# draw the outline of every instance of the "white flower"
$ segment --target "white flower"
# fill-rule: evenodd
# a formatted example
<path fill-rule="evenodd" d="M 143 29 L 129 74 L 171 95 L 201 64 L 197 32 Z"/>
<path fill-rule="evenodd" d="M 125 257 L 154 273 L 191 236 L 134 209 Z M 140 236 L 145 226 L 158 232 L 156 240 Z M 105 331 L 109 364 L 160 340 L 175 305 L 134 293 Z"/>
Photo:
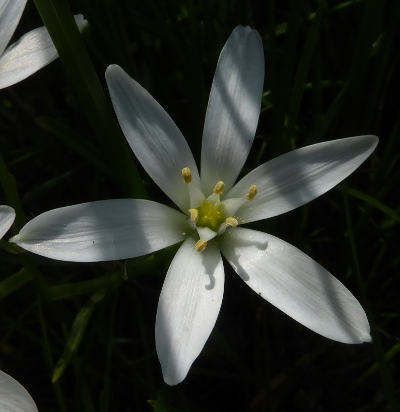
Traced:
<path fill-rule="evenodd" d="M 0 370 L 0 412 L 38 412 L 35 404 L 28 392 L 13 378 Z M 0 238 L 2 238 L 9 229 L 13 223 L 15 218 L 15 212 L 11 207 L 4 205 L 0 205 Z"/>
<path fill-rule="evenodd" d="M 26 4 L 26 0 L 0 0 L 0 89 L 10 86 L 23 80 L 57 58 L 58 54 L 55 48 L 46 28 L 42 27 L 33 30 L 27 33 L 23 36 L 15 43 L 5 49 L 14 32 L 18 24 Z M 75 21 L 81 31 L 86 26 L 87 22 L 82 15 L 75 15 Z"/>
<path fill-rule="evenodd" d="M 133 151 L 150 176 L 181 210 L 181 212 L 152 201 L 127 199 L 98 201 L 55 209 L 42 214 L 30 221 L 13 240 L 27 250 L 55 259 L 75 261 L 102 261 L 140 256 L 183 241 L 169 268 L 160 296 L 156 321 L 156 346 L 165 382 L 172 385 L 182 381 L 210 335 L 221 306 L 224 284 L 224 271 L 221 253 L 245 282 L 262 297 L 305 326 L 328 338 L 347 343 L 358 343 L 370 340 L 368 319 L 358 301 L 339 281 L 304 253 L 276 237 L 261 232 L 237 227 L 241 224 L 279 215 L 306 203 L 328 191 L 351 173 L 372 153 L 379 140 L 374 136 L 359 136 L 320 143 L 290 152 L 260 166 L 234 184 L 250 150 L 259 116 L 264 73 L 264 62 L 262 42 L 257 32 L 247 27 L 236 27 L 221 52 L 212 86 L 203 133 L 201 161 L 201 178 L 189 147 L 175 123 L 148 92 L 116 65 L 108 66 L 106 76 L 113 104 L 123 131 Z"/>

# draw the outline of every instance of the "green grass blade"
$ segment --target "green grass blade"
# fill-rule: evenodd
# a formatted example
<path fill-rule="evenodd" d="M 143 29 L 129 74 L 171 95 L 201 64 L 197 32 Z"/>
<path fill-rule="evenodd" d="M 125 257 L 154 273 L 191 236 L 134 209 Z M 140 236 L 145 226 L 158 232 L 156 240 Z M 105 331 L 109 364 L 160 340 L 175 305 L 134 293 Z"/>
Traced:
<path fill-rule="evenodd" d="M 88 302 L 82 307 L 76 316 L 74 321 L 63 353 L 57 362 L 54 369 L 52 377 L 52 382 L 55 383 L 60 379 L 73 356 L 77 351 L 83 338 L 90 319 L 97 305 L 103 300 L 106 295 L 107 291 L 105 288 L 92 295 Z"/>
<path fill-rule="evenodd" d="M 54 1 L 46 0 L 33 0 L 51 36 L 73 86 L 81 107 L 96 135 L 99 139 L 103 151 L 107 157 L 116 179 L 121 182 L 126 193 L 135 197 L 145 197 L 146 193 L 125 139 L 122 134 L 113 112 L 109 99 L 106 95 L 88 54 L 67 1 L 63 0 Z"/>
<path fill-rule="evenodd" d="M 383 203 L 377 199 L 356 189 L 351 188 L 347 187 L 342 187 L 341 190 L 348 195 L 363 201 L 372 207 L 379 210 L 385 214 L 390 218 L 394 220 L 400 224 L 400 215 L 393 209 Z"/>
<path fill-rule="evenodd" d="M 13 274 L 0 282 L 0 300 L 1 300 L 8 296 L 29 282 L 33 279 L 32 272 L 28 271 L 26 268 L 22 268 L 21 270 Z"/>

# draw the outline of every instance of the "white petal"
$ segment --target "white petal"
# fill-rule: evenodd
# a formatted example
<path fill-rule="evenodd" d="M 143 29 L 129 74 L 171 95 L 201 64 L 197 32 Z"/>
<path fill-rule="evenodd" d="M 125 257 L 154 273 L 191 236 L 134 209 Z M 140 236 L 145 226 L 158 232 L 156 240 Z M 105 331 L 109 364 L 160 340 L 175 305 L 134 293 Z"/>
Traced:
<path fill-rule="evenodd" d="M 13 378 L 4 372 L 0 371 L 0 412 L 37 412 L 38 410 L 33 400 L 29 394 L 24 387 Z"/>
<path fill-rule="evenodd" d="M 233 185 L 249 153 L 254 137 L 259 116 L 264 76 L 264 59 L 262 42 L 258 33 L 249 27 L 237 26 L 229 37 L 220 55 L 210 94 L 203 133 L 201 163 L 201 172 L 203 188 L 206 195 L 211 193 L 215 184 L 219 181 L 224 181 L 226 191 Z"/>
<path fill-rule="evenodd" d="M 13 237 L 11 241 L 32 252 L 47 257 L 60 260 L 83 262 L 91 262 L 124 259 L 144 255 L 179 242 L 184 239 L 182 233 L 187 227 L 186 218 L 183 214 L 162 204 L 146 200 L 132 199 L 114 199 L 74 205 L 51 210 L 36 217 L 26 224 L 18 235 Z"/>
<path fill-rule="evenodd" d="M 200 353 L 214 326 L 222 303 L 224 283 L 224 273 L 222 260 L 216 245 L 211 244 L 201 253 L 194 250 L 195 240 L 187 239 L 178 251 L 171 264 L 166 277 L 159 300 L 155 328 L 157 353 L 160 361 L 165 382 L 170 385 L 178 384 L 185 378 L 193 362 Z"/>
<path fill-rule="evenodd" d="M 10 207 L 5 205 L 1 205 L 0 208 L 0 240 L 9 229 L 13 223 L 15 219 L 15 213 L 14 209 Z"/>
<path fill-rule="evenodd" d="M 199 238 L 207 242 L 214 238 L 216 235 L 217 237 L 217 232 L 216 232 L 211 229 L 207 227 L 196 227 L 197 231 L 199 235 Z"/>
<path fill-rule="evenodd" d="M 26 4 L 26 0 L 0 0 L 0 57 L 6 47 L 16 28 L 18 24 Z"/>
<path fill-rule="evenodd" d="M 8 47 L 0 58 L 0 89 L 7 87 L 25 79 L 57 58 L 58 54 L 49 34 L 45 27 L 41 27 L 28 32 L 15 43 Z M 88 24 L 82 15 L 76 15 L 75 20 L 80 30 L 81 30 Z"/>
<path fill-rule="evenodd" d="M 190 208 L 188 190 L 181 174 L 183 168 L 189 167 L 192 175 L 192 185 L 199 187 L 199 176 L 196 164 L 187 142 L 176 125 L 166 112 L 157 102 L 141 85 L 131 78 L 118 65 L 110 65 L 106 71 L 106 78 L 113 105 L 121 127 L 132 149 L 146 171 L 160 188 L 185 212 Z"/>
<path fill-rule="evenodd" d="M 246 202 L 237 212 L 238 216 L 246 222 L 250 222 L 275 216 L 296 208 L 314 199 L 328 191 L 348 176 L 366 160 L 374 150 L 378 142 L 378 137 L 370 135 L 333 140 L 304 147 L 280 156 L 256 168 L 237 183 L 226 196 L 226 198 L 235 198 L 244 197 L 248 192 L 251 185 L 257 185 L 258 193 L 254 200 Z"/>
<path fill-rule="evenodd" d="M 310 329 L 328 338 L 346 343 L 358 343 L 371 341 L 369 325 L 365 313 L 358 301 L 343 284 L 312 259 L 295 247 L 273 236 L 260 232 L 242 228 L 237 228 L 226 232 L 223 237 L 221 248 L 223 254 L 238 274 L 255 292 L 288 315 Z"/>

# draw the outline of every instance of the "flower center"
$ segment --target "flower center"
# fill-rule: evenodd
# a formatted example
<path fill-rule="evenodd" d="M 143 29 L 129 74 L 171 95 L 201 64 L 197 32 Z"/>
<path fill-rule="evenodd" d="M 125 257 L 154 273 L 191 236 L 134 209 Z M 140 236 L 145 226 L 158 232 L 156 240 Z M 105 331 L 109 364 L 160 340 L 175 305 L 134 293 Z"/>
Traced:
<path fill-rule="evenodd" d="M 191 207 L 189 210 L 189 223 L 192 229 L 197 231 L 200 238 L 195 245 L 195 250 L 199 252 L 203 251 L 207 246 L 207 242 L 216 236 L 221 235 L 229 228 L 234 228 L 239 224 L 237 219 L 233 215 L 243 204 L 254 199 L 257 194 L 258 190 L 255 184 L 251 186 L 248 194 L 241 198 L 235 198 L 227 199 L 221 202 L 220 197 L 222 194 L 225 186 L 222 181 L 218 181 L 215 186 L 211 195 L 207 199 L 199 189 L 191 185 L 192 179 L 190 169 L 187 167 L 182 170 L 182 176 L 185 183 L 188 187 Z"/>
<path fill-rule="evenodd" d="M 221 202 L 214 204 L 207 200 L 206 199 L 198 209 L 197 226 L 200 227 L 207 227 L 216 232 L 221 224 L 225 222 L 226 217 L 222 209 L 222 205 Z"/>

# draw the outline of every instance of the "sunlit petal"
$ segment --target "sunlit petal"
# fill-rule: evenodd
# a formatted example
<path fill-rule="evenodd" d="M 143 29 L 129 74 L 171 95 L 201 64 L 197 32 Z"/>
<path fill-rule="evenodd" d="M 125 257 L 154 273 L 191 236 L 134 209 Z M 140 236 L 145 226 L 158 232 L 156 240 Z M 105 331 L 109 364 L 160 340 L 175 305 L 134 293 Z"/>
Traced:
<path fill-rule="evenodd" d="M 186 217 L 178 211 L 156 202 L 146 200 L 130 199 L 116 199 L 85 203 L 64 207 L 48 211 L 34 218 L 23 227 L 18 235 L 13 237 L 11 241 L 28 250 L 37 254 L 59 260 L 87 262 L 114 260 L 130 258 L 147 254 L 179 242 L 184 239 L 182 232 L 186 229 Z"/>
<path fill-rule="evenodd" d="M 25 79 L 57 58 L 58 54 L 49 34 L 45 27 L 41 27 L 28 32 L 15 43 L 8 47 L 0 58 L 0 88 L 7 87 Z M 82 15 L 76 15 L 75 20 L 80 30 L 81 30 L 88 24 Z"/>
<path fill-rule="evenodd" d="M 132 149 L 144 168 L 160 188 L 185 212 L 190 208 L 188 191 L 181 174 L 183 168 L 188 167 L 191 171 L 193 185 L 200 187 L 199 175 L 196 164 L 190 149 L 181 132 L 167 113 L 157 102 L 141 85 L 131 78 L 118 65 L 112 65 L 107 68 L 106 77 L 112 101 L 122 130 Z"/>
<path fill-rule="evenodd" d="M 222 245 L 222 253 L 246 284 L 263 298 L 305 326 L 318 333 L 331 339 L 346 343 L 358 343 L 371 341 L 369 324 L 364 311 L 358 301 L 344 285 L 316 262 L 295 247 L 273 236 L 257 231 L 241 228 L 237 228 L 228 232 L 223 236 Z"/>
<path fill-rule="evenodd" d="M 365 135 L 329 141 L 308 146 L 290 152 L 280 156 L 256 168 L 237 183 L 226 196 L 226 198 L 242 198 L 247 194 L 251 185 L 257 185 L 258 193 L 254 200 L 247 202 L 236 212 L 244 222 L 250 222 L 275 216 L 292 210 L 318 197 L 332 188 L 348 176 L 364 162 L 374 150 L 378 142 L 378 137 L 370 135 Z"/>
<path fill-rule="evenodd" d="M 159 300 L 156 322 L 156 344 L 157 352 L 161 365 L 165 382 L 171 385 L 177 384 L 185 378 L 193 362 L 200 353 L 212 330 L 216 321 L 222 301 L 224 284 L 224 271 L 221 256 L 216 246 L 211 244 L 201 253 L 194 250 L 195 240 L 187 239 L 178 251 L 171 264 L 167 274 Z"/>
<path fill-rule="evenodd" d="M 229 189 L 236 179 L 249 153 L 254 137 L 259 116 L 264 76 L 264 59 L 262 42 L 258 33 L 249 27 L 238 26 L 229 37 L 220 55 L 210 94 L 203 133 L 201 163 L 201 172 L 203 188 L 206 195 L 210 194 L 216 182 L 221 181 L 225 182 L 225 190 Z"/>
<path fill-rule="evenodd" d="M 11 38 L 19 22 L 24 9 L 26 4 L 26 0 L 0 0 L 0 57 L 3 52 Z"/>

